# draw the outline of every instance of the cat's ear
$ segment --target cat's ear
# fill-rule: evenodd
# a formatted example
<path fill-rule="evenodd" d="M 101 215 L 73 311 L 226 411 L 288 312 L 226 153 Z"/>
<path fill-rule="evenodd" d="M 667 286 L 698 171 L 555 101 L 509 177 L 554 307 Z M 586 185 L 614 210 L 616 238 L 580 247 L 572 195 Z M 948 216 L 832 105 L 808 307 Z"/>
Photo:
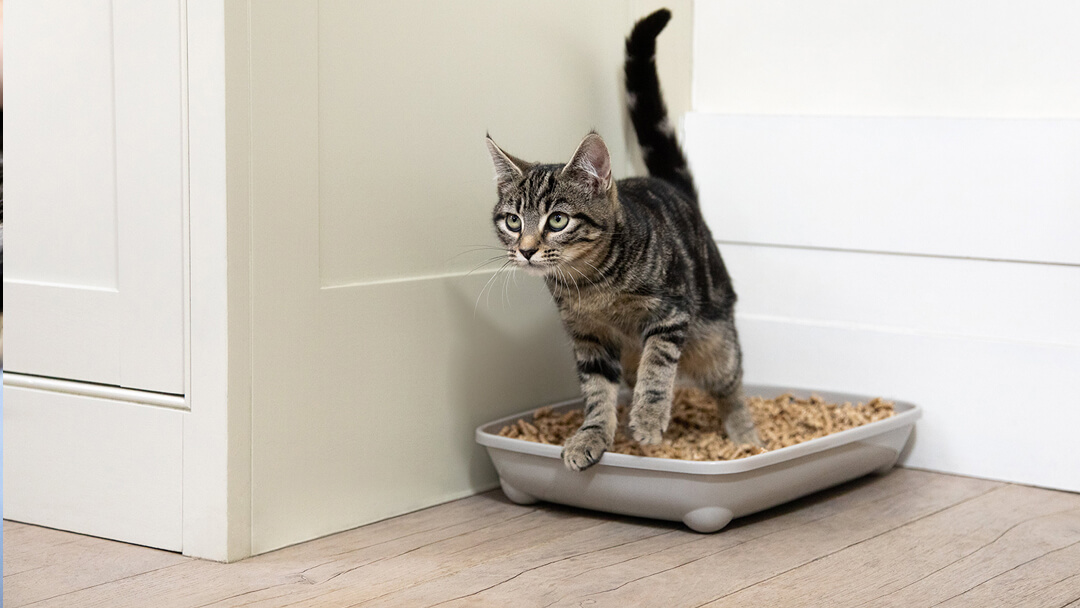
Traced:
<path fill-rule="evenodd" d="M 607 193 L 612 187 L 611 165 L 609 152 L 603 140 L 598 133 L 592 132 L 583 139 L 572 158 L 562 170 L 562 175 L 566 177 L 596 196 Z"/>
<path fill-rule="evenodd" d="M 494 166 L 497 185 L 500 192 L 506 191 L 516 179 L 522 176 L 532 165 L 505 152 L 495 144 L 491 137 L 487 136 L 486 141 Z"/>

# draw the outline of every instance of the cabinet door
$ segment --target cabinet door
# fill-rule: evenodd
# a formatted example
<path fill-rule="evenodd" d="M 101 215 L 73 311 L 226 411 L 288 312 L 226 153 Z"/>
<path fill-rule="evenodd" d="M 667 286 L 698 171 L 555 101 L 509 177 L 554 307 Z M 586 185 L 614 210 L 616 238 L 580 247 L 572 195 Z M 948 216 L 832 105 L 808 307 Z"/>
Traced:
<path fill-rule="evenodd" d="M 184 57 L 181 2 L 35 0 L 8 4 L 7 11 L 6 69 L 7 263 L 5 276 L 7 371 L 78 380 L 167 393 L 184 393 L 184 275 L 183 254 L 185 178 Z"/>

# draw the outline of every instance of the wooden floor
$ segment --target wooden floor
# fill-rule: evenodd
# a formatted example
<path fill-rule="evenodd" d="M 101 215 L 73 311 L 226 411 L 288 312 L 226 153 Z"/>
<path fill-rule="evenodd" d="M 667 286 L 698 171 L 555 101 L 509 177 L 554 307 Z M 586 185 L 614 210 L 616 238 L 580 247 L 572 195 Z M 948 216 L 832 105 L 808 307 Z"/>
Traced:
<path fill-rule="evenodd" d="M 899 468 L 886 476 L 866 478 L 736 522 L 720 533 L 702 536 L 673 523 L 609 516 L 551 505 L 517 506 L 495 491 L 227 565 L 190 559 L 175 554 L 11 522 L 4 523 L 4 606 L 140 608 L 418 606 L 572 607 L 676 607 L 889 606 L 902 607 L 1015 606 L 1080 608 L 1080 495 Z"/>

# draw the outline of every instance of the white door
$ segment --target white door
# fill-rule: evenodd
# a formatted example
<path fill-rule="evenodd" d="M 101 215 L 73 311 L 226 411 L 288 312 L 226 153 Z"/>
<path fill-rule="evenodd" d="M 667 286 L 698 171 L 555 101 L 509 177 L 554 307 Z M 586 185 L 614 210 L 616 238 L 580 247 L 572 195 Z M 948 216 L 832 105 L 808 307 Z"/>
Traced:
<path fill-rule="evenodd" d="M 180 2 L 94 1 L 74 3 L 38 0 L 8 3 L 6 49 L 6 188 L 8 221 L 5 283 L 6 371 L 176 394 L 184 393 L 183 251 L 184 175 L 183 55 Z"/>
<path fill-rule="evenodd" d="M 75 3 L 56 0 L 23 0 L 6 5 L 6 157 L 7 232 L 4 439 L 4 518 L 174 550 L 182 548 L 185 381 L 184 257 L 186 198 L 186 44 L 182 1 L 90 0 Z"/>

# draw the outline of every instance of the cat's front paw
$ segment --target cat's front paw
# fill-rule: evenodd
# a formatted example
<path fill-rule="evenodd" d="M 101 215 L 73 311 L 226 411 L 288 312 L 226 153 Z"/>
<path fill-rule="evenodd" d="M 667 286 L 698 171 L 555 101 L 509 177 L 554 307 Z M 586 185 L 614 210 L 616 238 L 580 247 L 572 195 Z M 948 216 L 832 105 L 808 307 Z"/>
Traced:
<path fill-rule="evenodd" d="M 639 412 L 632 412 L 628 426 L 635 441 L 644 445 L 656 445 L 661 443 L 665 425 L 661 419 L 656 416 L 644 415 Z"/>
<path fill-rule="evenodd" d="M 565 443 L 562 453 L 563 462 L 567 468 L 574 471 L 581 471 L 595 464 L 601 457 L 608 447 L 607 439 L 599 430 L 594 428 L 578 432 Z"/>

